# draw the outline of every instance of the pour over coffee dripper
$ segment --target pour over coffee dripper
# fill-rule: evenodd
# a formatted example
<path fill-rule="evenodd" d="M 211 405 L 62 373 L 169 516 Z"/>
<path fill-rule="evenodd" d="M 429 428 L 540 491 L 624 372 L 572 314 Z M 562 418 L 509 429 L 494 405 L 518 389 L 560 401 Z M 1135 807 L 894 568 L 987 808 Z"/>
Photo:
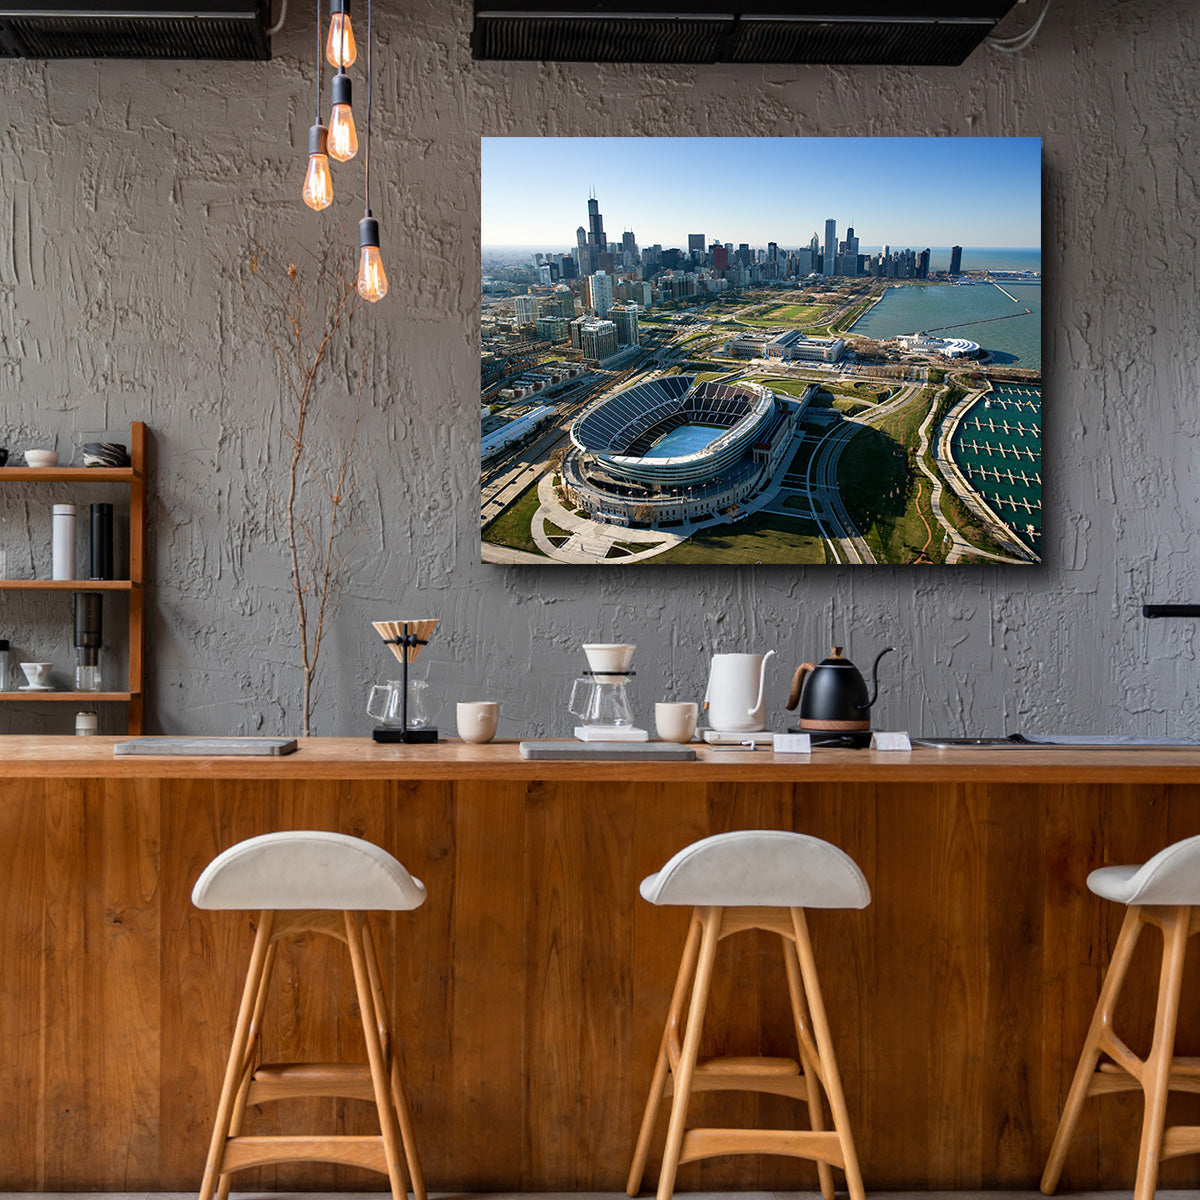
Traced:
<path fill-rule="evenodd" d="M 575 730 L 576 739 L 587 741 L 620 740 L 647 740 L 649 734 L 636 728 L 628 693 L 628 684 L 634 673 L 630 668 L 636 646 L 631 644 L 585 644 L 583 648 L 590 668 L 574 681 L 567 709 L 582 722 Z"/>
<path fill-rule="evenodd" d="M 399 711 L 392 720 L 376 727 L 372 735 L 376 742 L 430 743 L 439 741 L 437 730 L 427 725 L 417 728 L 408 707 L 410 687 L 408 676 L 409 665 L 416 660 L 438 623 L 436 619 L 373 621 L 373 627 L 390 649 L 401 666 L 401 679 L 395 692 L 399 705 Z"/>

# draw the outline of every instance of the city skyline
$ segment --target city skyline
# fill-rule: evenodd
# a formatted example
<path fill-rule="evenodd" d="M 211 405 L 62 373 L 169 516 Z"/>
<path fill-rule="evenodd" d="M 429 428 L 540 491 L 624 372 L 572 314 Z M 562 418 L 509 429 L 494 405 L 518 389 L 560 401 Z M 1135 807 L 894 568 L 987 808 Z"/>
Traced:
<path fill-rule="evenodd" d="M 1041 245 L 1040 138 L 485 138 L 481 140 L 482 245 L 559 249 L 574 245 L 576 227 L 587 224 L 587 200 L 595 190 L 610 242 L 631 228 L 639 245 L 687 246 L 688 234 L 703 233 L 707 241 L 798 247 L 823 234 L 826 219 L 836 217 L 840 237 L 851 223 L 864 245 L 1034 247 Z M 717 186 L 721 178 L 753 178 L 768 177 L 773 186 L 756 185 L 751 204 L 742 189 Z M 715 186 L 698 191 L 694 179 L 707 171 Z M 685 182 L 682 186 L 662 183 L 674 173 Z"/>

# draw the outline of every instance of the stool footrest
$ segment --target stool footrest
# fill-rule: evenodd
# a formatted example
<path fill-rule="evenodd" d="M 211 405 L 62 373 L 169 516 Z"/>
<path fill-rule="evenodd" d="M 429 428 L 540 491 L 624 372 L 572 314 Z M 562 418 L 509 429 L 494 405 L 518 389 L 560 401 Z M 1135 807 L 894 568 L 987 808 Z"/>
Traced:
<path fill-rule="evenodd" d="M 697 1128 L 685 1132 L 679 1160 L 681 1164 L 720 1155 L 764 1154 L 797 1157 L 827 1163 L 841 1168 L 845 1166 L 844 1157 L 836 1132 L 750 1129 L 719 1129 Z"/>
<path fill-rule="evenodd" d="M 798 1099 L 806 1099 L 808 1095 L 808 1081 L 800 1072 L 800 1066 L 796 1061 L 788 1058 L 745 1056 L 722 1056 L 697 1060 L 691 1091 L 718 1091 L 727 1090 L 761 1092 Z M 674 1073 L 667 1077 L 664 1089 L 664 1096 L 673 1095 Z"/>
<path fill-rule="evenodd" d="M 353 1063 L 273 1063 L 260 1065 L 254 1072 L 246 1102 L 251 1105 L 286 1099 L 317 1096 L 351 1098 L 373 1102 L 375 1098 L 369 1065 Z"/>
<path fill-rule="evenodd" d="M 257 1166 L 290 1161 L 321 1161 L 366 1168 L 387 1174 L 388 1170 L 382 1136 L 377 1135 L 300 1136 L 238 1136 L 227 1139 L 221 1164 L 222 1173 Z"/>
<path fill-rule="evenodd" d="M 1164 1159 L 1177 1157 L 1191 1154 L 1200 1153 L 1200 1126 L 1176 1126 L 1166 1128 L 1164 1132 L 1160 1157 Z"/>
<path fill-rule="evenodd" d="M 1087 1096 L 1107 1095 L 1142 1089 L 1142 1083 L 1119 1063 L 1101 1062 L 1088 1083 Z M 1190 1057 L 1177 1057 L 1172 1060 L 1168 1083 L 1168 1090 L 1200 1094 L 1200 1058 Z"/>

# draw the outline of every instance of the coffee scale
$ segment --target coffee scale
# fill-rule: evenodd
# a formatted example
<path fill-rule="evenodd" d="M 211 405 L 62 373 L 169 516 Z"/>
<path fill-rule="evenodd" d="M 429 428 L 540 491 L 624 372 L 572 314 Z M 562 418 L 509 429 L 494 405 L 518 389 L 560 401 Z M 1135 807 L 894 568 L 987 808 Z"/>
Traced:
<path fill-rule="evenodd" d="M 436 728 L 428 727 L 414 729 L 409 727 L 408 714 L 408 664 L 415 662 L 439 621 L 435 619 L 420 619 L 405 621 L 378 621 L 371 623 L 401 665 L 400 725 L 381 725 L 374 728 L 372 735 L 375 741 L 383 743 L 437 743 L 438 735 Z"/>
<path fill-rule="evenodd" d="M 574 682 L 568 706 L 569 712 L 581 720 L 574 730 L 575 739 L 586 742 L 646 742 L 650 738 L 647 730 L 636 727 L 628 694 L 628 683 L 635 673 L 630 668 L 636 646 L 631 644 L 583 644 L 589 667 Z"/>

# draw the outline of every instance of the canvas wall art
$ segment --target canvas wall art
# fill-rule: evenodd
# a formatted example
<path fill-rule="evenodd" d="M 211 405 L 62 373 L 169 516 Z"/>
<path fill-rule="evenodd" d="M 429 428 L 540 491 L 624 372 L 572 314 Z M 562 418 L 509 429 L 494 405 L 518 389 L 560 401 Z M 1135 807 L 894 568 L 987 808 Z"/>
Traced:
<path fill-rule="evenodd" d="M 1041 145 L 1035 138 L 485 138 L 481 147 L 481 555 L 483 562 L 554 565 L 781 564 L 1032 564 L 1041 560 Z"/>

